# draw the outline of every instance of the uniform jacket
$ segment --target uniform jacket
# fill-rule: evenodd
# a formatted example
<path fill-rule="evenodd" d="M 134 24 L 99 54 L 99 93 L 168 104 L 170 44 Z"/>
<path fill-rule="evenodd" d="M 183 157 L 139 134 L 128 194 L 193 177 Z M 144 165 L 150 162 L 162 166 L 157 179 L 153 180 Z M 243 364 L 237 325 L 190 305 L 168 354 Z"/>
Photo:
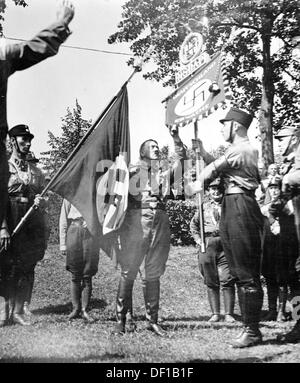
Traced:
<path fill-rule="evenodd" d="M 251 191 L 255 191 L 260 183 L 260 178 L 257 165 L 258 161 L 258 151 L 252 147 L 248 138 L 246 137 L 236 144 L 232 144 L 227 150 L 223 156 L 215 160 L 211 156 L 204 158 L 205 162 L 210 164 L 202 171 L 200 176 L 202 180 L 207 182 L 215 178 L 221 173 L 226 188 L 230 186 L 236 186 Z"/>
<path fill-rule="evenodd" d="M 130 174 L 129 194 L 128 201 L 128 208 L 139 206 L 136 204 L 147 203 L 153 203 L 153 206 L 158 203 L 163 204 L 169 199 L 174 197 L 172 189 L 174 187 L 180 187 L 182 184 L 182 179 L 184 167 L 184 161 L 186 158 L 186 149 L 181 140 L 175 140 L 175 152 L 177 156 L 177 159 L 173 165 L 164 170 L 160 165 L 159 161 L 154 161 L 151 167 L 144 161 L 140 160 L 136 165 L 129 168 Z"/>
<path fill-rule="evenodd" d="M 7 86 L 8 79 L 14 72 L 28 68 L 51 56 L 55 55 L 58 51 L 59 46 L 66 40 L 70 33 L 68 28 L 63 22 L 56 22 L 40 32 L 31 40 L 17 44 L 6 44 L 3 38 L 0 47 L 0 136 L 1 140 L 5 139 L 7 132 L 7 115 L 6 108 Z"/>
<path fill-rule="evenodd" d="M 66 241 L 67 231 L 71 220 L 74 220 L 83 218 L 81 214 L 70 202 L 65 199 L 64 199 L 62 204 L 59 222 L 59 230 L 60 246 L 60 250 L 62 251 L 67 250 Z M 84 220 L 83 224 L 86 228 L 86 224 Z"/>
<path fill-rule="evenodd" d="M 8 170 L 5 141 L 8 129 L 7 122 L 7 85 L 8 79 L 14 72 L 28 68 L 51 56 L 55 55 L 58 51 L 59 46 L 66 40 L 70 33 L 68 26 L 61 22 L 56 22 L 36 35 L 33 39 L 17 44 L 6 44 L 5 39 L 1 39 L 0 44 L 0 222 L 1 224 L 6 214 L 7 201 L 8 197 L 7 192 Z"/>
<path fill-rule="evenodd" d="M 45 178 L 42 172 L 34 163 L 18 159 L 13 153 L 9 161 L 9 175 L 8 187 L 9 201 L 7 215 L 7 219 L 10 232 L 14 229 L 33 203 L 35 196 L 43 191 L 45 184 Z M 14 237 L 11 248 L 15 256 L 19 257 L 23 263 L 33 264 L 42 259 L 47 245 L 47 240 L 45 210 L 41 207 L 33 211 L 33 212 L 26 221 L 18 234 Z"/>
<path fill-rule="evenodd" d="M 211 200 L 203 204 L 204 220 L 204 231 L 207 236 L 219 236 L 219 226 L 221 214 L 221 203 L 217 203 Z M 194 215 L 190 223 L 190 227 L 191 233 L 195 241 L 199 240 L 200 238 L 199 232 L 200 228 L 200 219 L 198 209 Z"/>

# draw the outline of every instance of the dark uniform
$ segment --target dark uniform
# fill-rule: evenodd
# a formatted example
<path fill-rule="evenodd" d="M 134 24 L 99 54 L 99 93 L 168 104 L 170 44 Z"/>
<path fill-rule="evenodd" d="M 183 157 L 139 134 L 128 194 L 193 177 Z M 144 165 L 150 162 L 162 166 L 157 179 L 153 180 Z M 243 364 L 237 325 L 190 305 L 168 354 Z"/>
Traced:
<path fill-rule="evenodd" d="M 299 129 L 292 127 L 288 128 L 284 128 L 274 137 L 282 140 L 286 140 L 286 151 L 282 154 L 289 158 L 292 153 L 288 153 L 294 150 L 294 165 L 292 162 L 283 178 L 283 184 L 282 188 L 285 199 L 292 198 L 294 208 L 295 226 L 298 242 L 298 252 L 295 252 L 292 266 L 292 270 L 293 279 L 291 289 L 291 299 L 295 298 L 293 305 L 295 313 L 292 314 L 297 314 L 298 305 L 296 297 L 300 297 L 300 191 L 300 144 L 299 146 L 300 138 Z M 286 334 L 279 336 L 279 340 L 286 342 L 300 342 L 300 320 L 297 316 L 293 317 L 296 319 L 296 323 L 293 329 Z"/>
<path fill-rule="evenodd" d="M 47 241 L 45 223 L 45 211 L 41 207 L 33 211 L 20 231 L 13 237 L 11 245 L 7 252 L 1 257 L 2 275 L 4 285 L 3 294 L 7 301 L 10 298 L 11 308 L 14 314 L 22 315 L 24 310 L 24 302 L 30 303 L 34 280 L 34 270 L 37 262 L 43 258 L 47 245 Z M 45 185 L 45 179 L 43 174 L 39 168 L 33 162 L 16 156 L 13 152 L 9 160 L 9 172 L 8 191 L 9 197 L 7 213 L 7 221 L 9 232 L 12 232 L 32 205 L 37 194 L 41 193 Z M 23 136 L 29 136 L 32 140 L 33 136 L 29 131 L 28 127 L 24 125 L 17 125 L 9 131 L 10 137 Z M 21 324 L 28 324 L 20 317 Z"/>
<path fill-rule="evenodd" d="M 116 333 L 125 331 L 126 314 L 132 307 L 132 292 L 134 281 L 138 273 L 141 272 L 145 303 L 149 328 L 153 329 L 159 335 L 163 334 L 157 325 L 159 307 L 160 285 L 160 278 L 164 273 L 170 249 L 170 235 L 169 220 L 165 208 L 165 204 L 168 198 L 173 195 L 171 189 L 174 183 L 174 177 L 178 169 L 183 169 L 183 161 L 186 157 L 186 150 L 179 138 L 175 143 L 175 150 L 179 158 L 172 167 L 162 172 L 157 161 L 150 165 L 142 160 L 130 169 L 130 181 L 127 213 L 120 229 L 120 238 L 121 252 L 118 260 L 121 267 L 121 277 L 117 297 L 116 308 L 117 323 Z"/>
<path fill-rule="evenodd" d="M 292 201 L 287 201 L 281 198 L 280 192 L 281 190 L 281 177 L 274 177 L 270 180 L 268 189 L 272 187 L 278 189 L 278 196 L 262 206 L 261 210 L 266 218 L 265 225 L 263 247 L 262 273 L 265 278 L 267 287 L 269 308 L 269 313 L 263 320 L 270 320 L 285 321 L 287 317 L 285 309 L 287 299 L 288 287 L 293 290 L 295 282 L 295 271 L 294 264 L 297 257 L 298 249 L 297 239 L 294 222 L 294 210 L 292 205 Z M 277 298 L 279 298 L 278 315 L 277 314 Z"/>
<path fill-rule="evenodd" d="M 218 201 L 214 201 L 212 197 L 203 205 L 206 245 L 206 253 L 198 252 L 198 260 L 200 272 L 203 276 L 205 285 L 207 286 L 208 298 L 211 309 L 213 315 L 210 319 L 211 322 L 220 321 L 220 287 L 223 293 L 224 300 L 225 320 L 231 322 L 235 320 L 233 316 L 235 297 L 234 279 L 230 273 L 229 266 L 224 253 L 219 231 L 219 226 L 221 215 L 221 207 L 223 188 L 219 178 L 210 183 L 209 188 L 215 187 L 219 189 Z M 191 233 L 196 243 L 201 241 L 199 233 L 200 223 L 199 211 L 197 211 L 191 221 L 190 226 Z"/>
<path fill-rule="evenodd" d="M 87 313 L 88 308 L 92 292 L 92 277 L 98 272 L 99 252 L 99 241 L 91 235 L 81 214 L 70 202 L 64 199 L 61 209 L 59 225 L 60 239 L 60 251 L 66 251 L 66 269 L 72 274 L 71 283 L 71 294 L 73 310 L 68 319 L 79 317 L 81 313 L 83 318 L 89 321 L 92 320 Z"/>
<path fill-rule="evenodd" d="M 5 141 L 8 129 L 7 122 L 7 111 L 6 107 L 7 87 L 8 79 L 14 72 L 26 69 L 38 63 L 43 60 L 56 54 L 60 45 L 66 40 L 70 33 L 66 24 L 62 22 L 57 22 L 42 31 L 29 41 L 16 44 L 2 44 L 0 47 L 0 222 L 2 223 L 5 213 L 7 202 L 7 184 L 9 175 L 7 162 Z"/>
<path fill-rule="evenodd" d="M 263 221 L 262 214 L 255 198 L 255 191 L 260 182 L 258 170 L 258 152 L 251 146 L 245 130 L 250 126 L 252 119 L 251 115 L 236 108 L 231 108 L 224 119 L 220 121 L 230 133 L 226 140 L 233 143 L 223 156 L 207 165 L 200 175 L 200 183 L 196 181 L 192 188 L 193 192 L 201 191 L 204 182 L 221 176 L 225 184 L 225 194 L 222 204 L 220 227 L 220 233 L 223 246 L 231 273 L 237 282 L 239 299 L 244 329 L 243 333 L 233 343 L 233 347 L 246 347 L 261 342 L 261 334 L 259 330 L 259 322 L 263 299 L 263 292 L 260 280 L 261 240 Z M 233 128 L 238 129 L 236 124 L 244 131 L 234 144 L 237 133 L 234 133 Z"/>

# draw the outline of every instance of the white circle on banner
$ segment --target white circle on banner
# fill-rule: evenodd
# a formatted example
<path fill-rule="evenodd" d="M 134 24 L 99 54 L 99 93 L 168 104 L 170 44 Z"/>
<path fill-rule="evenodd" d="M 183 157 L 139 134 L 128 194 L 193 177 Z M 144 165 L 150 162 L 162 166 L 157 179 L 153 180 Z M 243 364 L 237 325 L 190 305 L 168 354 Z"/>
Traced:
<path fill-rule="evenodd" d="M 209 88 L 212 83 L 212 81 L 208 79 L 202 79 L 190 88 L 181 98 L 177 104 L 174 111 L 176 115 L 181 116 L 186 116 L 195 112 L 205 104 L 211 95 Z"/>
<path fill-rule="evenodd" d="M 203 38 L 201 34 L 196 32 L 192 32 L 186 37 L 181 46 L 179 54 L 179 57 L 181 64 L 186 65 L 200 54 L 203 44 Z"/>

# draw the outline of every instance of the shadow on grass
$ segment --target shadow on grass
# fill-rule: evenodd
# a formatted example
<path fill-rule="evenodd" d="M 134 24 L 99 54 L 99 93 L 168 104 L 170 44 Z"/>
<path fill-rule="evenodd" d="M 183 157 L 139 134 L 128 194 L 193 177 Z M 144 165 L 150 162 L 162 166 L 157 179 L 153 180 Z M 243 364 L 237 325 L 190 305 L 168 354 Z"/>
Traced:
<path fill-rule="evenodd" d="M 72 304 L 69 302 L 65 304 L 53 305 L 46 306 L 38 309 L 32 310 L 33 315 L 34 314 L 42 315 L 57 314 L 66 314 L 72 311 Z M 92 299 L 90 303 L 90 305 L 89 309 L 102 309 L 106 307 L 107 305 L 106 301 L 99 299 Z"/>
<path fill-rule="evenodd" d="M 114 354 L 106 353 L 102 355 L 90 355 L 83 357 L 50 357 L 48 358 L 44 357 L 39 358 L 31 357 L 25 358 L 20 357 L 16 357 L 4 358 L 0 359 L 0 363 L 82 363 L 92 361 L 96 361 L 103 362 L 110 361 L 113 359 L 122 360 L 126 357 L 121 354 Z"/>
<path fill-rule="evenodd" d="M 261 358 L 252 356 L 233 359 L 212 359 L 208 360 L 196 359 L 190 360 L 186 363 L 263 363 L 270 362 L 274 359 L 281 356 L 286 355 L 291 353 L 291 351 L 287 351 L 287 352 L 276 353 L 276 354 L 266 356 Z"/>
<path fill-rule="evenodd" d="M 181 316 L 171 317 L 173 316 L 168 317 L 164 317 L 164 320 L 170 322 L 184 321 L 187 322 L 193 321 L 202 322 L 206 322 L 211 318 L 211 314 L 210 316 L 204 316 L 198 315 L 200 316 L 185 317 L 183 316 L 179 317 Z M 238 315 L 234 315 L 235 318 L 237 322 L 241 321 L 241 316 Z M 221 316 L 222 320 L 219 322 L 214 322 L 217 323 L 229 323 L 223 321 L 224 315 L 221 314 Z"/>

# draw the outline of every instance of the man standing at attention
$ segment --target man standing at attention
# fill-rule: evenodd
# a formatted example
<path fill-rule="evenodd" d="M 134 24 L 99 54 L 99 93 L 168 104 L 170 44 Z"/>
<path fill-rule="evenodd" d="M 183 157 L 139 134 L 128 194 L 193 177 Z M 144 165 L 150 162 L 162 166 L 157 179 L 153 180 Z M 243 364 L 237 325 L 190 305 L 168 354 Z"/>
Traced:
<path fill-rule="evenodd" d="M 117 323 L 113 332 L 117 334 L 125 333 L 126 314 L 132 309 L 132 291 L 134 282 L 139 271 L 142 279 L 145 304 L 146 308 L 147 328 L 159 336 L 164 336 L 164 331 L 157 323 L 158 317 L 160 290 L 160 278 L 164 273 L 170 249 L 170 236 L 169 219 L 165 209 L 166 200 L 173 197 L 172 189 L 176 184 L 176 175 L 181 185 L 183 162 L 186 157 L 186 150 L 178 134 L 177 129 L 172 129 L 171 134 L 174 140 L 175 150 L 178 158 L 173 165 L 164 171 L 161 168 L 159 147 L 157 142 L 152 139 L 145 141 L 140 148 L 140 161 L 130 169 L 130 181 L 127 213 L 120 229 L 120 238 L 121 252 L 118 260 L 121 267 L 121 274 L 116 301 L 116 311 Z"/>
<path fill-rule="evenodd" d="M 240 306 L 244 327 L 242 332 L 232 343 L 233 347 L 242 348 L 261 343 L 262 337 L 259 327 L 259 323 L 263 299 L 263 292 L 260 281 L 261 240 L 260 236 L 263 221 L 261 212 L 255 198 L 255 191 L 259 184 L 260 180 L 258 169 L 258 153 L 250 144 L 247 131 L 253 119 L 252 115 L 232 106 L 223 120 L 219 120 L 223 124 L 222 135 L 226 141 L 232 144 L 223 156 L 215 160 L 201 147 L 201 152 L 205 162 L 210 164 L 200 173 L 200 179 L 188 186 L 187 191 L 192 194 L 200 192 L 207 183 L 219 176 L 223 178 L 225 186 L 225 193 L 222 205 L 220 228 L 220 236 L 231 273 L 236 279 Z"/>

